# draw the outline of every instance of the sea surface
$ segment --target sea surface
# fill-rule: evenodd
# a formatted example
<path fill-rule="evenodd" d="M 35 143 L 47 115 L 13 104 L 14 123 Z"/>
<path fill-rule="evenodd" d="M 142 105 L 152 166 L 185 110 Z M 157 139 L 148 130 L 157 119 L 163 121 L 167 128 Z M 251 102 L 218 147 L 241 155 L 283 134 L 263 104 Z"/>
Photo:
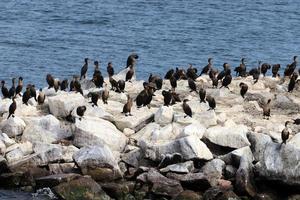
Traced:
<path fill-rule="evenodd" d="M 94 60 L 101 60 L 102 71 L 106 73 L 107 62 L 112 61 L 116 71 L 123 69 L 128 55 L 133 52 L 138 53 L 140 57 L 137 66 L 137 79 L 146 79 L 150 72 L 157 74 L 164 75 L 167 70 L 179 66 L 184 67 L 191 63 L 200 69 L 207 64 L 207 57 L 214 57 L 214 66 L 220 68 L 224 62 L 228 62 L 233 68 L 237 66 L 241 57 L 246 57 L 248 69 L 257 66 L 258 59 L 270 63 L 279 63 L 283 66 L 291 62 L 294 55 L 300 55 L 300 0 L 246 0 L 242 1 L 234 0 L 206 0 L 202 1 L 192 0 L 187 1 L 179 0 L 166 1 L 158 0 L 54 0 L 0 0 L 0 80 L 5 79 L 10 86 L 12 77 L 24 76 L 25 83 L 35 83 L 37 87 L 46 85 L 45 76 L 50 73 L 59 78 L 69 78 L 73 75 L 79 73 L 85 57 L 90 58 L 89 76 L 91 77 Z"/>
<path fill-rule="evenodd" d="M 22 76 L 26 84 L 31 83 L 39 87 L 46 86 L 45 76 L 48 72 L 59 79 L 68 78 L 79 73 L 85 57 L 90 58 L 89 77 L 92 73 L 94 60 L 100 60 L 102 70 L 105 75 L 107 62 L 112 61 L 116 71 L 123 69 L 129 54 L 133 52 L 137 53 L 140 57 L 137 64 L 137 79 L 146 79 L 150 73 L 164 75 L 168 69 L 176 67 L 184 67 L 191 63 L 200 69 L 207 64 L 207 57 L 214 57 L 214 67 L 220 68 L 224 62 L 228 62 L 233 68 L 237 66 L 241 57 L 245 57 L 248 69 L 257 66 L 257 61 L 261 60 L 272 64 L 279 63 L 283 66 L 291 62 L 294 55 L 300 55 L 300 0 L 246 0 L 242 1 L 234 0 L 187 0 L 175 0 L 169 1 L 157 0 L 17 0 L 0 0 L 0 80 L 6 80 L 10 84 L 10 78 Z M 5 191 L 0 191 L 0 199 L 11 199 L 6 197 Z"/>

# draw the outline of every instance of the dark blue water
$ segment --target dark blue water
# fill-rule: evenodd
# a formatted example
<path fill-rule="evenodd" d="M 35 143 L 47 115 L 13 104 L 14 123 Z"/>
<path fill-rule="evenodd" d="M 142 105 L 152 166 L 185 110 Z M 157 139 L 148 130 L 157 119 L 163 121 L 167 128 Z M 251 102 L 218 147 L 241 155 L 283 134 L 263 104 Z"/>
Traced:
<path fill-rule="evenodd" d="M 191 0 L 187 1 L 179 0 L 166 1 L 156 0 L 58 0 L 54 1 L 48 0 L 0 0 L 0 79 L 7 79 L 21 75 L 28 81 L 38 85 L 45 84 L 45 76 L 49 71 L 55 76 L 60 78 L 69 77 L 79 72 L 85 57 L 102 61 L 102 67 L 106 67 L 107 61 L 112 61 L 117 71 L 125 66 L 127 55 L 134 51 L 140 55 L 137 74 L 139 79 L 147 78 L 149 72 L 161 74 L 169 68 L 177 66 L 186 66 L 189 62 L 200 68 L 207 64 L 207 57 L 213 57 L 215 66 L 220 67 L 224 61 L 228 62 L 234 67 L 239 64 L 240 57 L 247 57 L 248 68 L 256 65 L 257 59 L 272 63 L 280 63 L 284 65 L 291 62 L 292 56 L 300 54 L 300 2 L 296 0 L 253 0 L 237 1 L 227 0 L 201 1 Z"/>
<path fill-rule="evenodd" d="M 139 79 L 145 79 L 149 72 L 163 74 L 167 69 L 177 66 L 186 66 L 190 62 L 200 68 L 206 64 L 208 57 L 213 57 L 215 66 L 220 67 L 223 62 L 229 62 L 233 67 L 239 64 L 240 57 L 247 57 L 248 68 L 256 65 L 256 60 L 261 60 L 271 63 L 280 63 L 284 66 L 289 63 L 294 55 L 300 55 L 300 0 L 249 0 L 239 1 L 225 0 L 203 1 L 191 0 L 187 1 L 179 0 L 166 1 L 158 0 L 54 0 L 0 0 L 0 79 L 7 80 L 16 76 L 23 76 L 26 82 L 38 85 L 45 85 L 45 75 L 50 72 L 55 76 L 61 78 L 69 77 L 80 72 L 84 57 L 100 60 L 105 68 L 108 61 L 112 61 L 117 71 L 124 67 L 128 55 L 132 52 L 138 53 L 140 57 L 138 63 L 137 74 Z M 1 191 L 0 198 L 4 199 L 5 192 Z"/>

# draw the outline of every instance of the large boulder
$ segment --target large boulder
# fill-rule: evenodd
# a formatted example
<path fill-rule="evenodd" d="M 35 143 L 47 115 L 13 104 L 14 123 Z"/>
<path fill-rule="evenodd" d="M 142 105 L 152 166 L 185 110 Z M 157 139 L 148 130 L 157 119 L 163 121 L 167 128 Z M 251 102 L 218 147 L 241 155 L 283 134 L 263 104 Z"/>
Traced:
<path fill-rule="evenodd" d="M 31 143 L 29 142 L 25 142 L 21 143 L 17 143 L 7 148 L 6 153 L 6 158 L 9 163 L 16 161 L 32 153 L 33 152 L 33 148 Z"/>
<path fill-rule="evenodd" d="M 172 122 L 173 118 L 173 112 L 174 112 L 172 107 L 170 105 L 169 107 L 165 106 L 161 106 L 156 112 L 155 114 L 154 121 L 162 126 L 166 125 Z"/>
<path fill-rule="evenodd" d="M 202 125 L 199 123 L 194 123 L 189 125 L 185 127 L 184 127 L 180 135 L 180 137 L 190 136 L 193 135 L 199 138 L 200 139 L 202 138 L 206 130 L 206 128 Z"/>
<path fill-rule="evenodd" d="M 234 126 L 223 126 L 225 127 L 219 126 L 215 126 L 208 129 L 207 130 L 205 134 L 205 138 L 206 138 L 211 142 L 218 145 L 226 147 L 235 148 L 240 148 L 245 146 L 249 146 L 250 144 L 247 138 L 247 134 L 248 130 L 247 126 L 243 125 L 236 125 Z"/>
<path fill-rule="evenodd" d="M 75 199 L 96 200 L 109 200 L 111 199 L 102 189 L 100 185 L 91 178 L 89 177 L 80 177 L 73 180 L 63 183 L 60 184 L 54 187 L 53 189 L 56 195 L 61 199 L 69 199 L 67 200 Z"/>
<path fill-rule="evenodd" d="M 138 144 L 145 142 L 149 142 L 155 144 L 157 144 L 163 142 L 171 141 L 179 137 L 179 136 L 182 131 L 182 126 L 176 123 L 171 123 L 163 127 L 156 123 L 150 123 L 138 132 L 132 136 L 136 141 L 137 139 Z"/>
<path fill-rule="evenodd" d="M 211 186 L 217 186 L 218 184 L 218 180 L 222 178 L 223 176 L 223 171 L 225 168 L 225 162 L 220 159 L 213 159 L 205 164 L 201 169 L 204 174 L 205 175 L 207 176 Z"/>
<path fill-rule="evenodd" d="M 62 93 L 62 94 L 54 96 L 48 97 L 48 98 L 50 113 L 57 117 L 64 117 L 70 114 L 70 112 L 80 106 L 84 105 L 85 103 L 84 97 L 79 93 Z"/>
<path fill-rule="evenodd" d="M 44 161 L 45 159 L 45 163 L 50 162 L 57 160 L 58 161 L 69 162 L 73 162 L 73 156 L 79 149 L 72 145 L 68 146 L 64 146 L 57 144 L 50 144 L 40 143 L 36 143 L 33 148 L 34 152 L 40 154 L 43 158 Z"/>
<path fill-rule="evenodd" d="M 190 136 L 178 139 L 177 139 L 173 141 L 157 145 L 151 145 L 146 143 L 142 145 L 142 149 L 143 148 L 145 152 L 144 151 L 145 156 L 155 161 L 160 161 L 166 154 L 179 153 L 184 157 L 182 158 L 186 160 L 195 159 L 200 159 L 209 160 L 213 158 L 213 156 L 209 149 L 207 147 L 200 139 L 195 136 Z"/>
<path fill-rule="evenodd" d="M 5 120 L 0 123 L 0 127 L 2 131 L 3 132 L 4 132 L 10 137 L 14 137 L 22 134 L 26 126 L 25 122 L 20 118 L 16 116 L 14 117 L 10 117 L 9 119 Z"/>
<path fill-rule="evenodd" d="M 150 169 L 150 171 L 142 174 L 137 177 L 137 180 L 140 181 L 151 184 L 152 185 L 151 190 L 154 194 L 166 196 L 175 197 L 183 191 L 183 189 L 179 181 L 172 179 L 170 179 L 162 175 L 157 171 L 153 169 Z"/>
<path fill-rule="evenodd" d="M 121 178 L 122 176 L 120 169 L 118 165 L 117 160 L 112 152 L 108 146 L 104 145 L 98 145 L 96 146 L 90 146 L 81 148 L 80 150 L 73 155 L 73 158 L 81 170 L 84 175 L 88 175 L 92 176 L 93 179 L 99 181 L 110 181 Z"/>
<path fill-rule="evenodd" d="M 63 139 L 68 138 L 72 136 L 72 131 L 70 126 L 64 124 L 58 120 L 55 116 L 51 115 L 46 115 L 47 116 L 25 118 L 25 121 L 27 125 L 27 126 L 22 136 L 22 139 L 25 140 L 31 141 L 32 143 L 39 142 L 49 143 Z"/>
<path fill-rule="evenodd" d="M 278 181 L 288 185 L 293 185 L 300 186 L 300 165 L 299 167 L 300 159 L 300 149 L 297 148 L 290 144 L 281 144 L 270 142 L 265 145 L 261 151 L 262 153 L 261 158 L 255 166 L 255 171 L 259 174 L 260 178 L 273 181 Z"/>
<path fill-rule="evenodd" d="M 105 144 L 109 146 L 112 151 L 122 151 L 126 145 L 127 139 L 123 133 L 121 132 L 110 122 L 99 118 L 86 117 L 80 120 L 76 120 L 75 126 L 74 137 L 74 145 L 78 147 L 82 147 L 92 145 L 100 145 Z"/>

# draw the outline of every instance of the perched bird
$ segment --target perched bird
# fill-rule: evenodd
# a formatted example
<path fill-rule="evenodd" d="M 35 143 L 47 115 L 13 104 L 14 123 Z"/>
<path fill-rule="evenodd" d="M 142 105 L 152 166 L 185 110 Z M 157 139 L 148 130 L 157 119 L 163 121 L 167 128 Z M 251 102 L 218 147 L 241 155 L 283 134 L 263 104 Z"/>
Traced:
<path fill-rule="evenodd" d="M 242 58 L 241 61 L 240 65 L 237 67 L 236 67 L 234 71 L 236 72 L 236 76 L 240 76 L 245 77 L 246 75 L 246 71 L 245 58 Z"/>
<path fill-rule="evenodd" d="M 54 86 L 53 86 L 56 92 L 57 92 L 60 86 L 60 81 L 56 79 L 54 79 Z"/>
<path fill-rule="evenodd" d="M 17 106 L 15 99 L 17 97 L 13 97 L 12 99 L 13 101 L 11 105 L 9 107 L 9 114 L 7 118 L 8 120 L 10 117 L 10 116 L 14 117 L 14 114 L 16 110 Z"/>
<path fill-rule="evenodd" d="M 21 77 L 19 77 L 18 82 L 18 84 L 16 88 L 16 95 L 20 95 L 21 97 L 20 93 L 22 92 L 23 86 L 23 78 Z"/>
<path fill-rule="evenodd" d="M 45 94 L 42 90 L 42 88 L 39 89 L 39 94 L 37 100 L 39 105 L 43 104 L 45 100 Z"/>
<path fill-rule="evenodd" d="M 177 86 L 177 79 L 173 76 L 171 76 L 169 80 L 170 80 L 170 83 L 173 91 L 175 91 L 175 90 Z"/>
<path fill-rule="evenodd" d="M 128 82 L 127 81 L 131 82 L 131 80 L 134 74 L 134 70 L 132 65 L 128 67 L 130 68 L 129 69 L 126 74 L 126 80 L 124 81 Z"/>
<path fill-rule="evenodd" d="M 80 80 L 81 80 L 83 76 L 84 80 L 86 78 L 86 74 L 88 69 L 88 58 L 85 58 L 84 60 L 84 64 L 81 69 L 81 73 Z"/>
<path fill-rule="evenodd" d="M 200 103 L 203 103 L 201 102 L 206 103 L 205 99 L 206 95 L 206 91 L 202 86 L 199 91 Z"/>
<path fill-rule="evenodd" d="M 208 103 L 210 108 L 207 110 L 214 110 L 216 107 L 216 102 L 214 98 L 212 96 L 208 95 L 206 96 L 206 100 Z"/>
<path fill-rule="evenodd" d="M 68 87 L 68 79 L 65 79 L 61 82 L 60 87 L 61 91 L 66 91 L 66 90 Z"/>
<path fill-rule="evenodd" d="M 146 97 L 147 99 L 148 91 L 148 86 L 146 86 L 137 96 L 135 100 L 136 102 L 137 108 L 140 108 L 144 105 L 145 101 Z"/>
<path fill-rule="evenodd" d="M 105 85 L 105 88 L 102 93 L 102 100 L 104 104 L 108 104 L 107 100 L 108 100 L 109 95 L 109 91 L 107 89 L 107 85 Z"/>
<path fill-rule="evenodd" d="M 171 103 L 172 98 L 172 94 L 171 91 L 168 91 L 164 90 L 163 89 L 162 94 L 164 98 L 164 106 L 169 106 Z"/>
<path fill-rule="evenodd" d="M 1 91 L 4 99 L 5 98 L 9 98 L 10 97 L 9 92 L 10 91 L 6 88 L 5 83 L 5 82 L 3 79 L 1 82 Z"/>
<path fill-rule="evenodd" d="M 113 79 L 111 75 L 109 78 L 109 81 L 111 85 L 111 90 L 115 90 L 114 91 L 118 89 L 118 82 L 114 79 Z"/>
<path fill-rule="evenodd" d="M 245 83 L 241 82 L 239 85 L 240 89 L 240 93 L 243 99 L 244 98 L 246 97 L 244 97 L 247 92 L 248 89 L 248 85 Z"/>
<path fill-rule="evenodd" d="M 30 85 L 29 84 L 26 88 L 26 90 L 23 95 L 22 98 L 22 100 L 23 104 L 28 105 L 28 102 L 31 97 Z"/>
<path fill-rule="evenodd" d="M 95 107 L 93 106 L 98 106 L 99 94 L 95 93 L 96 92 L 92 92 L 88 94 L 88 97 L 91 97 L 91 102 L 88 103 L 93 103 L 93 105 L 91 106 Z"/>
<path fill-rule="evenodd" d="M 9 90 L 9 98 L 13 98 L 15 95 L 16 90 L 15 85 L 15 78 L 13 78 L 12 81 L 12 86 Z"/>
<path fill-rule="evenodd" d="M 86 106 L 79 106 L 78 108 L 77 106 L 76 112 L 79 117 L 80 117 L 79 119 L 80 121 L 82 117 L 83 117 L 86 110 Z"/>
<path fill-rule="evenodd" d="M 76 91 L 75 86 L 75 81 L 78 80 L 79 77 L 75 75 L 73 75 L 72 81 L 70 83 L 70 91 Z"/>
<path fill-rule="evenodd" d="M 48 89 L 52 88 L 53 86 L 54 88 L 54 78 L 51 74 L 47 74 L 46 79 L 46 80 L 48 84 Z"/>
<path fill-rule="evenodd" d="M 74 87 L 75 91 L 81 93 L 79 94 L 83 95 L 83 91 L 81 87 L 81 84 L 77 78 L 74 82 Z"/>
<path fill-rule="evenodd" d="M 196 80 L 198 76 L 197 73 L 197 69 L 192 66 L 192 64 L 190 64 L 188 69 L 187 70 L 186 74 L 187 78 L 189 78 L 195 81 Z"/>
<path fill-rule="evenodd" d="M 197 88 L 195 83 L 193 79 L 189 78 L 188 81 L 189 88 L 191 89 L 190 92 L 194 92 L 193 91 L 197 92 Z"/>
<path fill-rule="evenodd" d="M 175 102 L 181 102 L 181 100 L 179 96 L 179 94 L 178 94 L 174 91 L 171 90 L 172 98 L 171 104 L 173 105 L 177 103 Z"/>
<path fill-rule="evenodd" d="M 223 66 L 223 70 L 217 75 L 217 79 L 220 80 L 222 80 L 225 76 L 227 71 L 230 70 L 230 67 L 228 63 L 224 63 Z"/>
<path fill-rule="evenodd" d="M 159 90 L 162 88 L 163 80 L 163 79 L 158 76 L 153 76 L 152 73 L 149 75 L 148 82 L 151 83 L 151 82 L 154 83 L 156 85 L 156 89 Z"/>
<path fill-rule="evenodd" d="M 285 123 L 285 128 L 282 130 L 281 135 L 282 140 L 282 144 L 286 144 L 287 139 L 288 141 L 289 136 L 291 133 L 291 131 L 289 127 L 288 129 L 288 124 L 291 122 L 287 121 Z"/>
<path fill-rule="evenodd" d="M 297 119 L 293 119 L 293 124 L 298 125 L 300 125 L 300 118 L 295 118 Z"/>
<path fill-rule="evenodd" d="M 124 93 L 125 85 L 125 81 L 121 79 L 117 82 L 117 92 Z"/>
<path fill-rule="evenodd" d="M 124 104 L 122 113 L 126 114 L 124 115 L 127 116 L 132 116 L 131 111 L 131 109 L 133 105 L 133 100 L 128 94 L 127 97 L 127 101 L 125 105 Z"/>
<path fill-rule="evenodd" d="M 164 79 L 170 79 L 172 77 L 174 73 L 174 69 L 170 69 L 165 75 Z"/>
<path fill-rule="evenodd" d="M 274 64 L 272 67 L 272 77 L 275 77 L 273 78 L 280 76 L 278 72 L 279 72 L 280 66 L 281 68 L 280 64 Z"/>
<path fill-rule="evenodd" d="M 253 78 L 254 82 L 253 84 L 257 83 L 258 82 L 261 70 L 261 61 L 258 61 L 258 67 L 256 67 L 252 68 L 249 72 L 249 76 L 250 74 Z"/>
<path fill-rule="evenodd" d="M 94 61 L 94 71 L 93 76 L 95 76 L 97 74 L 101 74 L 101 72 L 99 68 L 99 62 L 98 61 Z"/>
<path fill-rule="evenodd" d="M 127 60 L 126 67 L 127 68 L 131 66 L 134 66 L 136 64 L 136 60 L 140 57 L 135 53 L 133 53 L 130 55 L 129 56 Z"/>
<path fill-rule="evenodd" d="M 112 63 L 113 62 L 109 62 L 107 66 L 107 72 L 109 77 L 113 76 L 114 74 L 114 69 Z"/>
<path fill-rule="evenodd" d="M 92 80 L 97 88 L 102 88 L 103 87 L 104 79 L 101 73 L 99 71 L 98 73 L 94 73 L 93 78 Z"/>
<path fill-rule="evenodd" d="M 29 85 L 30 87 L 30 96 L 34 98 L 35 100 L 36 102 L 37 100 L 37 96 L 36 92 L 35 85 Z"/>
<path fill-rule="evenodd" d="M 297 56 L 294 56 L 293 58 L 293 62 L 290 64 L 288 64 L 284 71 L 284 76 L 291 76 L 294 72 L 295 68 L 296 70 L 297 64 Z"/>
<path fill-rule="evenodd" d="M 267 74 L 268 69 L 271 69 L 271 65 L 267 63 L 263 63 L 261 66 L 261 72 L 265 78 L 266 72 Z"/>
<path fill-rule="evenodd" d="M 187 103 L 187 101 L 190 101 L 188 99 L 184 99 L 182 106 L 183 110 L 186 115 L 185 114 L 184 118 L 188 116 L 190 116 L 192 119 L 192 111 L 190 107 Z"/>
<path fill-rule="evenodd" d="M 202 74 L 206 74 L 211 70 L 212 66 L 212 58 L 208 58 L 208 63 L 202 70 L 200 74 L 200 77 Z"/>
<path fill-rule="evenodd" d="M 222 86 L 219 88 L 225 87 L 229 89 L 229 87 L 228 87 L 230 84 L 232 80 L 231 72 L 229 68 L 225 73 L 225 76 L 222 81 Z"/>
<path fill-rule="evenodd" d="M 292 92 L 294 90 L 297 78 L 298 78 L 298 74 L 297 73 L 293 73 L 293 74 L 288 85 L 288 92 Z"/>
<path fill-rule="evenodd" d="M 271 99 L 268 99 L 267 103 L 266 104 L 262 106 L 263 110 L 263 116 L 264 120 L 265 118 L 269 119 L 270 115 L 270 111 L 271 111 L 270 107 Z"/>

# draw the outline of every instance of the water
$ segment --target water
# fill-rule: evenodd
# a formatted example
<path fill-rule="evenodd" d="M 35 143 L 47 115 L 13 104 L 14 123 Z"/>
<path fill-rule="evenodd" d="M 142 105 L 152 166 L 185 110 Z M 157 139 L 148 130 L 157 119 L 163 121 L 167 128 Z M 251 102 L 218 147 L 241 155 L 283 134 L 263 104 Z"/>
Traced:
<path fill-rule="evenodd" d="M 117 72 L 124 67 L 127 57 L 133 51 L 140 55 L 137 74 L 139 79 L 145 79 L 149 73 L 163 74 L 169 68 L 179 66 L 186 66 L 191 63 L 200 68 L 206 65 L 208 57 L 214 57 L 214 65 L 220 68 L 223 62 L 228 62 L 233 67 L 237 66 L 241 57 L 246 57 L 249 68 L 256 65 L 257 60 L 261 60 L 271 63 L 280 63 L 284 66 L 289 63 L 294 55 L 299 55 L 300 45 L 300 2 L 296 0 L 250 0 L 240 1 L 218 0 L 201 2 L 194 0 L 187 1 L 177 0 L 170 1 L 152 0 L 129 0 L 125 1 L 117 0 L 67 0 L 58 0 L 54 1 L 44 0 L 1 0 L 0 5 L 0 79 L 8 80 L 13 77 L 22 75 L 27 82 L 34 83 L 39 86 L 46 84 L 45 76 L 49 71 L 55 76 L 61 78 L 69 77 L 79 73 L 85 57 L 91 58 L 92 62 L 96 59 L 102 61 L 101 66 L 106 68 L 107 62 L 112 60 Z M 92 64 L 89 71 L 91 77 Z"/>

